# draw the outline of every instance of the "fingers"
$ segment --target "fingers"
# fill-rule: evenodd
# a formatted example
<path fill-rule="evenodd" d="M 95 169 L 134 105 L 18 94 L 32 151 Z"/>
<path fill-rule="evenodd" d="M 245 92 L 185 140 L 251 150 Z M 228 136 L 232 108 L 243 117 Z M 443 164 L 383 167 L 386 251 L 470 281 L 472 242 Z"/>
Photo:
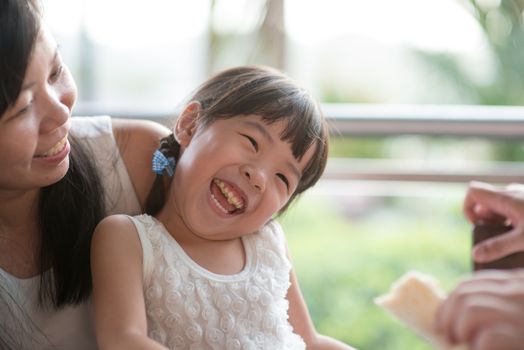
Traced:
<path fill-rule="evenodd" d="M 524 226 L 518 226 L 504 234 L 488 239 L 477 244 L 473 249 L 472 253 L 474 261 L 480 263 L 492 261 L 497 259 L 519 251 L 524 251 Z"/>
<path fill-rule="evenodd" d="M 469 341 L 474 338 L 475 334 L 481 330 L 493 324 L 499 324 L 507 322 L 513 323 L 517 322 L 519 316 L 514 307 L 512 302 L 503 297 L 497 295 L 483 294 L 468 298 L 463 306 L 464 312 L 458 315 L 452 330 L 452 338 L 459 343 L 464 343 Z"/>
<path fill-rule="evenodd" d="M 497 271 L 488 271 L 477 273 L 469 279 L 462 282 L 449 296 L 442 304 L 437 313 L 435 324 L 437 332 L 441 333 L 451 344 L 463 343 L 476 344 L 471 348 L 476 350 L 493 349 L 507 349 L 502 347 L 503 343 L 499 343 L 497 347 L 492 346 L 493 342 L 499 341 L 499 337 L 505 334 L 504 332 L 510 332 L 512 337 L 506 335 L 508 343 L 503 345 L 510 349 L 514 349 L 513 338 L 520 337 L 519 344 L 524 344 L 524 269 L 509 272 Z M 511 332 L 508 327 L 514 328 Z"/>
<path fill-rule="evenodd" d="M 513 190 L 501 190 L 489 184 L 478 182 L 471 182 L 468 189 L 464 202 L 464 213 L 471 222 L 475 224 L 485 220 L 492 220 L 498 217 L 503 217 L 509 219 L 514 224 L 524 220 L 524 194 Z M 514 183 L 510 188 L 517 188 Z M 518 188 L 522 188 L 520 185 Z"/>
<path fill-rule="evenodd" d="M 479 331 L 477 335 L 473 339 L 470 346 L 471 350 L 491 350 L 495 349 L 502 350 L 521 350 L 524 343 L 524 334 L 523 330 L 510 324 L 502 324 L 500 325 L 487 326 Z"/>
<path fill-rule="evenodd" d="M 464 317 L 466 312 L 471 312 L 470 308 L 470 298 L 474 299 L 478 296 L 482 296 L 490 292 L 500 290 L 499 286 L 507 281 L 510 276 L 506 273 L 495 273 L 489 269 L 488 271 L 483 271 L 460 283 L 444 301 L 437 311 L 435 322 L 435 327 L 437 332 L 443 334 L 450 343 L 456 343 L 458 340 L 459 316 Z M 468 322 L 468 319 L 462 319 L 461 322 Z M 468 332 L 466 329 L 460 332 Z"/>
<path fill-rule="evenodd" d="M 480 224 L 483 222 L 487 222 L 495 224 L 501 224 L 505 223 L 506 219 L 505 217 L 494 212 L 488 207 L 482 205 L 476 202 L 472 209 L 473 211 L 471 221 L 476 224 Z"/>
<path fill-rule="evenodd" d="M 476 224 L 484 219 L 488 219 L 494 213 L 487 206 L 483 206 L 481 200 L 480 202 L 478 198 L 484 193 L 484 197 L 489 196 L 496 191 L 495 187 L 491 185 L 485 183 L 477 182 L 470 182 L 464 201 L 463 205 L 463 209 L 466 216 L 473 224 Z"/>
<path fill-rule="evenodd" d="M 472 342 L 474 338 L 478 335 L 480 331 L 494 324 L 508 323 L 518 323 L 519 315 L 511 302 L 502 297 L 485 293 L 472 295 L 462 296 L 449 305 L 452 311 L 447 316 L 449 318 L 443 332 L 447 341 L 451 344 L 459 344 Z"/>

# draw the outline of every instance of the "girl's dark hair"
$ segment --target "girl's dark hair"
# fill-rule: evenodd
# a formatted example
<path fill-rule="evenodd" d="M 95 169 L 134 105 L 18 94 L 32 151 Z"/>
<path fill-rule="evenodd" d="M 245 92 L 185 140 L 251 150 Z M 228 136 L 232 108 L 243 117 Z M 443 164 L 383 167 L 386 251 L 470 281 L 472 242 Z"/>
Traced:
<path fill-rule="evenodd" d="M 92 158 L 87 151 L 70 134 L 69 139 L 71 145 L 70 166 L 65 176 L 58 182 L 42 189 L 39 200 L 39 221 L 41 232 L 41 239 L 39 249 L 39 270 L 41 274 L 39 297 L 42 305 L 48 302 L 57 308 L 70 304 L 77 304 L 86 300 L 91 292 L 91 283 L 89 253 L 91 237 L 95 227 L 105 214 L 103 188 Z M 38 0 L 0 0 L 0 117 L 15 103 L 20 93 L 23 81 L 40 28 L 41 13 Z M 53 272 L 46 272 L 51 266 Z"/>
<path fill-rule="evenodd" d="M 164 186 L 164 179 L 163 175 L 157 175 L 150 191 L 146 200 L 145 213 L 150 215 L 154 215 L 158 213 L 162 208 L 165 202 L 166 192 Z M 175 140 L 174 134 L 170 134 L 169 136 L 165 137 L 160 140 L 160 146 L 158 149 L 163 153 L 166 158 L 172 157 L 176 160 L 178 159 L 180 151 L 180 144 Z"/>
<path fill-rule="evenodd" d="M 280 212 L 282 213 L 297 196 L 315 184 L 323 173 L 327 161 L 328 147 L 328 131 L 327 124 L 318 105 L 306 90 L 297 86 L 291 79 L 274 69 L 260 66 L 244 66 L 225 70 L 211 78 L 201 85 L 188 101 L 198 101 L 201 105 L 197 121 L 199 127 L 205 127 L 218 119 L 225 119 L 245 115 L 258 115 L 266 122 L 270 124 L 280 120 L 285 120 L 287 124 L 281 135 L 281 139 L 291 144 L 294 157 L 299 161 L 311 146 L 316 146 L 315 153 L 305 168 L 297 188 L 286 205 Z M 163 203 L 156 207 L 163 207 Z M 161 192 L 157 187 L 156 191 Z"/>

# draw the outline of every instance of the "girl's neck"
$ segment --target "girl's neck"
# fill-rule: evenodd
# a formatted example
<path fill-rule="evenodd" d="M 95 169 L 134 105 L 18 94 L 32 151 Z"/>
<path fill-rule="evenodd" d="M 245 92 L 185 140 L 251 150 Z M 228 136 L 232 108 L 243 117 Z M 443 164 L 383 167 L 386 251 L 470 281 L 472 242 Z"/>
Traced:
<path fill-rule="evenodd" d="M 160 211 L 155 216 L 156 219 L 161 222 L 169 233 L 182 247 L 189 246 L 197 246 L 201 244 L 205 245 L 213 242 L 195 233 L 189 228 L 181 217 L 179 208 L 177 208 L 173 200 L 173 196 L 170 189 L 168 196 L 169 197 Z"/>
<path fill-rule="evenodd" d="M 156 219 L 162 223 L 169 234 L 193 261 L 205 269 L 216 274 L 227 275 L 237 274 L 245 268 L 246 260 L 246 253 L 243 241 L 240 237 L 226 240 L 212 240 L 203 238 L 191 231 L 188 227 L 184 225 L 182 219 L 173 211 L 165 207 L 156 215 Z"/>

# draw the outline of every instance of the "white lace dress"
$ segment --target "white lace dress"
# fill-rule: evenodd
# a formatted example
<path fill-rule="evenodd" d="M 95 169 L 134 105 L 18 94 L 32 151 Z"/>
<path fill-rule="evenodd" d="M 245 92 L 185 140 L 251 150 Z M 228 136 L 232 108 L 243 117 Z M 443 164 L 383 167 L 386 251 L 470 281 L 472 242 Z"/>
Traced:
<path fill-rule="evenodd" d="M 246 255 L 246 265 L 240 273 L 232 275 L 219 275 L 204 269 L 191 259 L 169 234 L 161 223 L 147 215 L 131 217 L 137 229 L 142 246 L 144 259 L 144 287 L 149 336 L 171 349 L 305 349 L 305 345 L 301 337 L 294 333 L 288 321 L 288 303 L 285 297 L 290 284 L 289 279 L 291 265 L 286 256 L 284 235 L 281 228 L 276 221 L 269 222 L 260 232 L 242 238 Z"/>

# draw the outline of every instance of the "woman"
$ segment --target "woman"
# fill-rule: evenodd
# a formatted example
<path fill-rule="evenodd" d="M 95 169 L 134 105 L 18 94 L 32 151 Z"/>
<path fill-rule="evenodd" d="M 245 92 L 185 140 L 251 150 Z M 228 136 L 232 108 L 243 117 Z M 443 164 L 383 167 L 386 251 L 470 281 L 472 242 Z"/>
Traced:
<path fill-rule="evenodd" d="M 153 122 L 113 120 L 108 117 L 96 118 L 71 118 L 71 112 L 77 98 L 76 86 L 67 68 L 62 61 L 53 37 L 42 23 L 38 0 L 3 0 L 0 4 L 0 312 L 0 348 L 37 349 L 94 349 L 96 345 L 91 325 L 89 297 L 91 292 L 89 261 L 89 249 L 92 231 L 99 220 L 109 213 L 139 214 L 154 178 L 147 166 L 160 138 L 168 134 L 168 130 Z"/>

